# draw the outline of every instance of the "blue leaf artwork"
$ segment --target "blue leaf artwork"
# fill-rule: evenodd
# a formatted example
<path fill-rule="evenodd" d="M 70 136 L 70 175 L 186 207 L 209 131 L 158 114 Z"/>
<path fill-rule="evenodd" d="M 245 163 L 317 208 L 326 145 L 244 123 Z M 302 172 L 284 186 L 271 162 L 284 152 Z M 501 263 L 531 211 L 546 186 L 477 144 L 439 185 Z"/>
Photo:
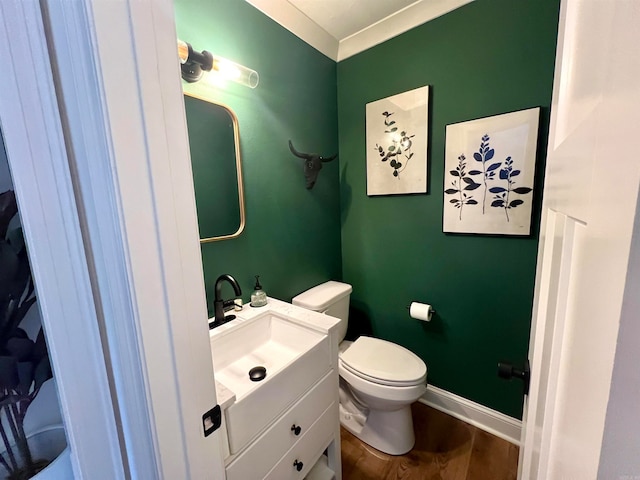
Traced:
<path fill-rule="evenodd" d="M 465 154 L 458 156 L 459 164 L 455 169 L 448 172 L 454 178 L 451 182 L 452 188 L 446 189 L 444 193 L 448 195 L 458 194 L 458 198 L 453 198 L 449 201 L 459 210 L 459 220 L 462 220 L 462 210 L 464 205 L 478 205 L 477 201 L 464 192 L 476 189 L 482 185 L 474 181 L 471 177 L 482 175 L 484 189 L 482 203 L 482 214 L 485 214 L 487 191 L 494 194 L 491 207 L 504 208 L 506 221 L 509 222 L 509 210 L 525 203 L 523 199 L 510 199 L 511 193 L 522 195 L 532 192 L 532 187 L 520 187 L 514 188 L 515 182 L 514 178 L 522 172 L 513 168 L 514 161 L 511 156 L 507 157 L 504 163 L 504 168 L 500 169 L 498 178 L 505 182 L 505 186 L 499 186 L 489 187 L 489 183 L 495 180 L 496 172 L 503 163 L 498 161 L 491 163 L 496 151 L 490 147 L 490 136 L 486 134 L 481 137 L 479 150 L 473 154 L 474 161 L 482 163 L 482 170 L 473 170 L 466 172 Z"/>
<path fill-rule="evenodd" d="M 533 189 L 529 187 L 519 187 L 513 188 L 516 183 L 513 178 L 518 176 L 522 172 L 519 170 L 513 170 L 513 160 L 511 157 L 507 157 L 505 161 L 505 167 L 500 170 L 499 178 L 506 181 L 507 185 L 506 187 L 493 187 L 488 190 L 495 195 L 491 204 L 492 207 L 503 208 L 505 212 L 506 220 L 509 221 L 509 210 L 525 203 L 524 199 L 510 199 L 510 194 L 515 193 L 520 195 L 529 194 Z"/>
<path fill-rule="evenodd" d="M 449 172 L 454 178 L 451 184 L 453 188 L 446 189 L 444 194 L 456 194 L 458 195 L 449 201 L 459 210 L 459 218 L 462 219 L 462 212 L 464 205 L 477 205 L 478 203 L 473 197 L 473 196 L 467 193 L 480 187 L 480 184 L 475 182 L 471 177 L 470 179 L 471 172 L 467 173 L 465 170 L 466 168 L 465 155 L 458 156 L 459 164 L 456 169 Z"/>
<path fill-rule="evenodd" d="M 475 171 L 478 175 L 483 173 L 483 181 L 484 189 L 482 207 L 483 214 L 485 213 L 486 197 L 488 186 L 488 182 L 494 179 L 495 175 L 495 170 L 500 167 L 501 163 L 500 162 L 492 163 L 488 166 L 489 161 L 493 159 L 495 153 L 494 149 L 490 148 L 490 138 L 488 134 L 482 136 L 479 149 L 473 156 L 476 161 L 481 163 L 482 167 L 482 171 Z"/>
<path fill-rule="evenodd" d="M 539 108 L 520 111 L 447 126 L 445 166 L 443 231 L 447 232 L 528 235 L 530 230 L 533 195 L 533 187 Z"/>

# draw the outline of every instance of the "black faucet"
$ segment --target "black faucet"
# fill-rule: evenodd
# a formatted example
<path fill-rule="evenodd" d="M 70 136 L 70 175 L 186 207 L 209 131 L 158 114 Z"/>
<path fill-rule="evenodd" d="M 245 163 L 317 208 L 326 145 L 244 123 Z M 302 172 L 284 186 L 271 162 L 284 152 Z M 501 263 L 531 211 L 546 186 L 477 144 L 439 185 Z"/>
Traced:
<path fill-rule="evenodd" d="M 218 277 L 215 283 L 214 314 L 214 321 L 210 325 L 210 329 L 220 325 L 234 318 L 225 318 L 224 309 L 224 301 L 221 296 L 221 292 L 222 282 L 225 281 L 231 284 L 237 297 L 241 296 L 242 292 L 240 287 L 236 280 L 230 274 L 223 274 Z"/>

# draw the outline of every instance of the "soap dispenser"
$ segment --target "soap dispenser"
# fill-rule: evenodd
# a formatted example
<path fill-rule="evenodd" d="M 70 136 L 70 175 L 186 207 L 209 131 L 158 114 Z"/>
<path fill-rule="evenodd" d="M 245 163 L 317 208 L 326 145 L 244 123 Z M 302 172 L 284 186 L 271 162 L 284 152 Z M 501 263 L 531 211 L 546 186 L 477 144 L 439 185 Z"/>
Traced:
<path fill-rule="evenodd" d="M 265 291 L 263 290 L 261 285 L 259 281 L 259 275 L 255 275 L 256 283 L 253 291 L 251 295 L 251 299 L 250 304 L 253 307 L 259 307 L 263 306 L 267 304 L 267 296 Z"/>

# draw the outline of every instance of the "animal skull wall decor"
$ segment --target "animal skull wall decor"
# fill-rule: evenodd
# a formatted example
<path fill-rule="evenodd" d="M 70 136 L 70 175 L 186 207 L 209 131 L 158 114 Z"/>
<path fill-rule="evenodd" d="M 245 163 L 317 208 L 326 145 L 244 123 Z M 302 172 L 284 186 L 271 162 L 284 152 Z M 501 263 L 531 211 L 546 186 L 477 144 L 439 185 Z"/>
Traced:
<path fill-rule="evenodd" d="M 317 179 L 319 171 L 321 170 L 323 163 L 332 161 L 337 158 L 337 154 L 330 157 L 323 157 L 317 154 L 309 154 L 296 151 L 290 139 L 289 142 L 289 147 L 291 151 L 295 156 L 304 159 L 304 173 L 306 180 L 306 189 L 312 189 Z"/>

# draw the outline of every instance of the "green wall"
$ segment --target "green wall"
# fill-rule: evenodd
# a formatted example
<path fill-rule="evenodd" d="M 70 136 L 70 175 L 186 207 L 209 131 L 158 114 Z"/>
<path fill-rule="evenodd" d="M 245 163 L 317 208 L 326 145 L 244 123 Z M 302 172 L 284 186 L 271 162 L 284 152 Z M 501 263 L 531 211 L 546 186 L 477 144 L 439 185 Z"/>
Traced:
<path fill-rule="evenodd" d="M 245 2 L 237 0 L 175 0 L 178 36 L 194 46 L 252 67 L 260 72 L 260 85 L 254 90 L 230 83 L 226 89 L 194 90 L 232 108 L 239 118 L 246 196 L 247 222 L 245 232 L 237 239 L 201 245 L 209 306 L 213 301 L 213 282 L 221 273 L 230 273 L 240 281 L 246 302 L 253 287 L 253 274 L 259 274 L 267 294 L 286 300 L 308 287 L 329 279 L 343 279 L 354 286 L 349 334 L 371 333 L 408 347 L 427 361 L 429 383 L 515 417 L 521 417 L 522 396 L 520 383 L 502 381 L 496 377 L 496 361 L 505 359 L 520 363 L 526 358 L 533 292 L 542 182 L 553 76 L 559 0 L 522 1 L 504 0 L 478 0 L 340 63 L 333 62 Z M 542 107 L 538 151 L 533 234 L 527 238 L 443 234 L 442 226 L 445 125 L 537 106 Z M 425 85 L 430 85 L 429 170 L 428 194 L 380 197 L 366 196 L 365 145 L 365 103 Z M 331 155 L 339 150 L 340 160 L 325 165 L 313 190 L 306 190 L 301 162 L 288 151 L 289 138 L 299 150 Z M 430 324 L 408 318 L 406 307 L 412 300 L 433 303 L 438 313 Z M 486 280 L 479 285 L 470 280 L 479 275 Z M 232 292 L 225 287 L 225 298 Z"/>
<path fill-rule="evenodd" d="M 522 384 L 497 379 L 496 362 L 504 358 L 521 365 L 527 356 L 534 281 L 541 196 L 555 56 L 559 0 L 527 1 L 499 0 L 478 0 L 338 64 L 338 113 L 340 146 L 342 245 L 343 280 L 353 285 L 351 334 L 369 333 L 405 345 L 427 362 L 429 383 L 515 417 L 522 417 Z M 537 106 L 542 107 L 538 146 L 533 235 L 527 238 L 450 234 L 442 233 L 445 125 Z M 429 170 L 428 195 L 366 197 L 365 140 L 365 103 L 430 84 Z M 412 300 L 432 303 L 438 312 L 430 324 L 409 318 L 406 307 Z"/>
<path fill-rule="evenodd" d="M 259 71 L 260 85 L 254 90 L 231 83 L 225 88 L 196 92 L 232 107 L 239 119 L 246 205 L 246 227 L 240 238 L 201 245 L 207 295 L 211 314 L 213 303 L 213 284 L 218 275 L 229 272 L 241 283 L 245 303 L 253 288 L 253 274 L 260 274 L 262 284 L 268 295 L 287 300 L 303 290 L 328 279 L 341 279 L 341 267 L 339 180 L 339 166 L 337 161 L 325 164 L 313 189 L 306 190 L 301 160 L 292 156 L 288 148 L 288 139 L 292 140 L 298 150 L 331 155 L 338 151 L 336 80 L 336 63 L 302 41 L 244 1 L 236 0 L 219 0 L 208 2 L 196 0 L 175 0 L 175 12 L 179 38 L 192 44 L 196 50 L 206 50 Z M 231 287 L 223 286 L 225 299 L 233 297 Z"/>

